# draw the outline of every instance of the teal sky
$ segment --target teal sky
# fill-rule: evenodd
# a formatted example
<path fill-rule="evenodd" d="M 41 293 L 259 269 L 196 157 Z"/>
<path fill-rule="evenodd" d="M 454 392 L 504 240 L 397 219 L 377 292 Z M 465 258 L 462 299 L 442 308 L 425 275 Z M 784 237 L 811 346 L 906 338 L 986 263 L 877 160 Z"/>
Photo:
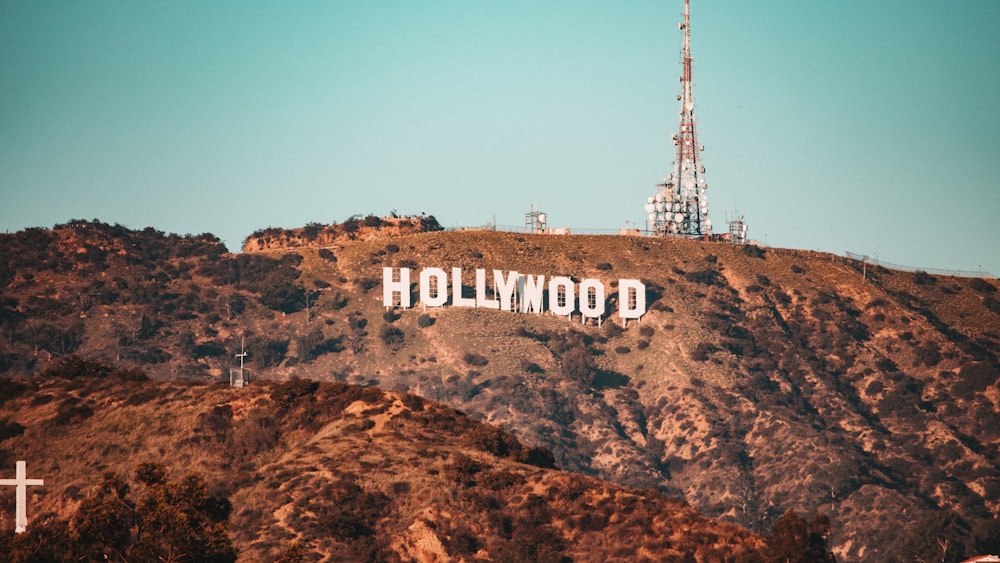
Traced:
<path fill-rule="evenodd" d="M 446 226 L 520 225 L 531 203 L 548 213 L 551 225 L 608 230 L 644 221 L 644 201 L 671 166 L 678 113 L 681 0 L 616 2 L 572 1 L 253 1 L 0 0 L 0 230 L 12 231 L 82 218 L 183 233 L 213 232 L 235 251 L 254 229 L 342 221 L 353 214 L 432 213 Z M 772 246 L 867 254 L 914 267 L 1000 271 L 1000 0 L 758 0 L 691 0 L 696 114 L 709 186 L 709 213 L 718 230 L 736 208 L 747 217 L 751 237 Z"/>

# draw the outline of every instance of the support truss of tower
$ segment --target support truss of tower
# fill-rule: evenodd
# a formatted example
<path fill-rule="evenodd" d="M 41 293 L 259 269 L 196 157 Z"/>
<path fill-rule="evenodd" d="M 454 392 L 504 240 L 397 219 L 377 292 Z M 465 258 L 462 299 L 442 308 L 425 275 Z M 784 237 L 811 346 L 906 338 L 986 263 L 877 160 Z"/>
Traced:
<path fill-rule="evenodd" d="M 679 25 L 683 33 L 681 92 L 677 99 L 681 102 L 679 130 L 673 137 L 676 153 L 671 172 L 657 187 L 655 195 L 648 198 L 645 207 L 648 217 L 648 228 L 657 236 L 684 236 L 696 238 L 711 236 L 711 222 L 708 218 L 706 193 L 708 186 L 705 180 L 705 169 L 701 162 L 700 154 L 705 147 L 698 145 L 694 112 L 690 23 L 690 0 L 685 0 L 684 22 Z"/>

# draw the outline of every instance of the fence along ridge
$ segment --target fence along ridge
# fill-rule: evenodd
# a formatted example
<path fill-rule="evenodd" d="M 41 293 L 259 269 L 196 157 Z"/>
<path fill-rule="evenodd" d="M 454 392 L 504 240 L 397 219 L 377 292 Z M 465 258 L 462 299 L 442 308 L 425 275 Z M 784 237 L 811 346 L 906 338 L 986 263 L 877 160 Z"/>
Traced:
<path fill-rule="evenodd" d="M 892 263 L 880 260 L 876 258 L 872 259 L 868 256 L 845 251 L 845 256 L 850 259 L 865 262 L 872 265 L 883 267 L 894 270 L 914 273 L 919 271 L 935 275 L 972 278 L 984 278 L 997 279 L 997 276 L 989 272 L 983 271 L 956 270 L 916 267 Z"/>

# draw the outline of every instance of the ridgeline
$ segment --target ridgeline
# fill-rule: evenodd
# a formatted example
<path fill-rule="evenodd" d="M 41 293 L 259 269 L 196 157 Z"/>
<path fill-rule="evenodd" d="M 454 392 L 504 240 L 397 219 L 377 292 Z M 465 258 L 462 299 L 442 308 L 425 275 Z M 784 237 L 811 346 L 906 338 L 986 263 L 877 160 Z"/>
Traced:
<path fill-rule="evenodd" d="M 196 470 L 233 501 L 229 537 L 247 560 L 273 559 L 295 541 L 328 557 L 356 548 L 377 554 L 432 553 L 456 559 L 512 560 L 513 539 L 530 528 L 545 536 L 531 540 L 555 558 L 627 560 L 626 545 L 651 559 L 769 556 L 766 537 L 788 512 L 830 517 L 829 545 L 842 561 L 901 561 L 933 556 L 949 561 L 1000 548 L 1000 359 L 1000 308 L 996 281 L 888 271 L 823 253 L 682 240 L 611 236 L 552 236 L 494 232 L 441 232 L 433 218 L 355 218 L 351 224 L 255 232 L 240 255 L 230 254 L 212 235 L 180 236 L 84 221 L 0 236 L 0 371 L 22 392 L 7 392 L 0 417 L 11 431 L 0 433 L 0 463 L 24 459 L 46 479 L 46 493 L 33 492 L 37 509 L 67 519 L 104 468 L 120 468 L 157 458 L 174 471 Z M 588 323 L 552 316 L 453 307 L 388 311 L 380 300 L 382 267 L 488 269 L 597 279 L 612 290 L 621 277 L 644 280 L 649 311 L 640 323 Z M 69 356 L 150 375 L 147 383 L 105 378 L 60 379 L 51 369 Z M 565 472 L 528 464 L 497 449 L 475 447 L 478 424 L 449 409 L 458 409 L 519 444 L 511 451 L 534 453 Z M 363 495 L 374 509 L 345 532 L 317 501 Z M 252 386 L 233 391 L 226 384 L 242 342 Z M 280 389 L 293 384 L 313 389 L 283 407 Z M 707 522 L 670 497 L 726 524 Z M 606 518 L 584 522 L 602 505 Z M 0 523 L 11 523 L 5 503 Z"/>

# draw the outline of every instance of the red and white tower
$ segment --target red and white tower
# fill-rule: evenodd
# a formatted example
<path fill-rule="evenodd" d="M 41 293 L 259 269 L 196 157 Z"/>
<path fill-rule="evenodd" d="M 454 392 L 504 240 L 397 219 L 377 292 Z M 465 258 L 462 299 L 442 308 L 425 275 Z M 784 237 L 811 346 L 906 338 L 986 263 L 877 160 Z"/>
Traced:
<path fill-rule="evenodd" d="M 701 162 L 700 153 L 705 148 L 698 145 L 694 112 L 694 105 L 690 32 L 690 0 L 685 0 L 684 22 L 678 25 L 683 32 L 682 64 L 684 73 L 680 78 L 683 92 L 676 98 L 681 102 L 679 131 L 673 135 L 676 153 L 672 172 L 658 185 L 655 195 L 648 198 L 645 207 L 648 217 L 648 228 L 659 236 L 684 236 L 696 238 L 706 237 L 711 234 L 711 222 L 708 218 L 706 194 L 708 186 L 704 179 L 705 169 Z"/>

